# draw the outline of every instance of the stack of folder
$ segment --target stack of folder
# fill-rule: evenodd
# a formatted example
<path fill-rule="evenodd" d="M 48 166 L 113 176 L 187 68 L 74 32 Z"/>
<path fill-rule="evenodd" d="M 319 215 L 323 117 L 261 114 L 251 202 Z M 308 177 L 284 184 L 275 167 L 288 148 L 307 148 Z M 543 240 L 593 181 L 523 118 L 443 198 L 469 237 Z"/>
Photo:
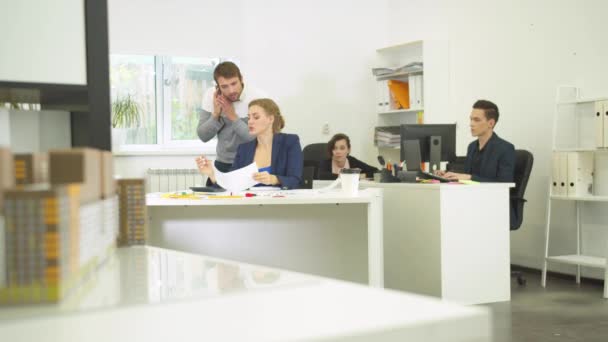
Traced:
<path fill-rule="evenodd" d="M 381 147 L 398 148 L 400 145 L 401 140 L 400 131 L 400 126 L 390 126 L 388 127 L 377 127 L 375 131 L 374 143 L 377 147 Z"/>

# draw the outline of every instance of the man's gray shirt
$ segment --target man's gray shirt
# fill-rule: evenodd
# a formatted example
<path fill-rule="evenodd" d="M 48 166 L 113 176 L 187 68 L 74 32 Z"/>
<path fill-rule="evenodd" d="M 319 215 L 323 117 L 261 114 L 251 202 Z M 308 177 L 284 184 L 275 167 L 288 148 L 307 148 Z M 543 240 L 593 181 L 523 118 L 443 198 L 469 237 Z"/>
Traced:
<path fill-rule="evenodd" d="M 238 145 L 253 140 L 255 137 L 249 134 L 247 123 L 248 119 L 248 106 L 251 101 L 255 99 L 267 97 L 265 93 L 256 88 L 245 85 L 240 95 L 240 99 L 232 104 L 238 117 L 234 122 L 226 118 L 222 113 L 217 119 L 212 116 L 215 88 L 212 87 L 208 89 L 203 98 L 202 110 L 200 116 L 197 132 L 198 136 L 203 142 L 207 142 L 217 135 L 218 138 L 216 152 L 217 153 L 216 160 L 225 163 L 232 164 L 234 160 Z"/>
<path fill-rule="evenodd" d="M 252 140 L 254 137 L 249 134 L 247 122 L 248 118 L 239 118 L 233 122 L 221 115 L 218 119 L 214 118 L 210 112 L 202 110 L 200 116 L 197 132 L 199 137 L 203 142 L 207 142 L 217 135 L 218 138 L 216 151 L 217 155 L 216 159 L 221 162 L 231 164 L 234 160 L 238 145 Z"/>

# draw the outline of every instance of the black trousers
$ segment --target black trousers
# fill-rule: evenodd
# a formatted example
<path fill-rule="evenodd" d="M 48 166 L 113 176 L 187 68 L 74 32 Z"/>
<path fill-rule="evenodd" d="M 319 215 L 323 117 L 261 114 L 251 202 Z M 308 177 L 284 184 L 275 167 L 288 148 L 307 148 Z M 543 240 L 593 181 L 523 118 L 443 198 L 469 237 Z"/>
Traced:
<path fill-rule="evenodd" d="M 224 172 L 229 172 L 232 166 L 233 165 L 229 163 L 225 163 L 215 160 L 214 163 L 215 166 L 219 171 Z M 218 187 L 220 186 L 216 184 L 212 182 L 211 182 L 210 178 L 208 178 L 206 184 L 206 186 L 213 186 Z"/>

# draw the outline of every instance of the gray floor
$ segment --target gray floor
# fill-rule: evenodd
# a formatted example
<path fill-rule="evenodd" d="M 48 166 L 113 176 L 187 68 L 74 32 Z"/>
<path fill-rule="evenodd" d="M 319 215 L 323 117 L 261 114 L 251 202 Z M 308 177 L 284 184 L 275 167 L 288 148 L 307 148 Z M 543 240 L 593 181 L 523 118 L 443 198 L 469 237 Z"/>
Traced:
<path fill-rule="evenodd" d="M 603 286 L 600 281 L 583 279 L 580 285 L 576 284 L 574 277 L 568 278 L 561 276 L 548 276 L 546 289 L 540 286 L 540 272 L 523 271 L 524 276 L 527 280 L 526 286 L 519 286 L 513 278 L 511 288 L 512 298 L 511 302 L 497 303 L 485 305 L 491 309 L 493 316 L 494 341 L 535 342 L 563 341 L 608 342 L 608 300 L 603 299 Z"/>

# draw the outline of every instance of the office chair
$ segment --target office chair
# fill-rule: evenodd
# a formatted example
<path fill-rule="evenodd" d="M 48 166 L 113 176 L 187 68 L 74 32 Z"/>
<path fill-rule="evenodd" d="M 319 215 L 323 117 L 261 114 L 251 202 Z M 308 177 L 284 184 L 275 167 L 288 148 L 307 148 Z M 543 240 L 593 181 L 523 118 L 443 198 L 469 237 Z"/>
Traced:
<path fill-rule="evenodd" d="M 319 179 L 319 168 L 320 162 L 329 158 L 327 150 L 327 143 L 316 143 L 307 145 L 303 149 L 303 158 L 305 167 L 311 166 L 315 168 L 313 179 Z"/>
<path fill-rule="evenodd" d="M 448 171 L 460 173 L 464 173 L 465 171 L 466 156 L 457 156 L 455 159 L 447 163 L 446 167 L 446 171 Z"/>
<path fill-rule="evenodd" d="M 531 172 L 533 164 L 533 156 L 529 151 L 523 150 L 515 150 L 515 158 L 514 179 L 515 187 L 510 189 L 510 231 L 518 230 L 521 226 L 523 221 L 524 207 L 526 200 L 524 196 L 527 185 Z M 516 271 L 512 271 L 511 276 L 517 278 L 517 283 L 522 286 L 526 284 L 526 280 L 521 272 Z"/>

